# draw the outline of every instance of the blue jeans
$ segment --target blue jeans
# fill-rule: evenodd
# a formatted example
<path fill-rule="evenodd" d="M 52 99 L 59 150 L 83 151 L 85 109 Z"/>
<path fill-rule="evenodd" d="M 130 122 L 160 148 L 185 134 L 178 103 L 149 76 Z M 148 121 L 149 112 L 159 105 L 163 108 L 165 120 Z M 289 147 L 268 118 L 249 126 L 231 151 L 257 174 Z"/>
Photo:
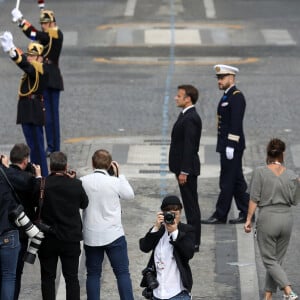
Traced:
<path fill-rule="evenodd" d="M 20 247 L 19 238 L 19 234 L 18 230 L 12 230 L 7 232 L 6 232 L 0 236 L 0 280 L 1 278 L 0 291 L 1 289 L 0 298 L 2 300 L 10 300 L 14 299 L 14 295 L 16 275 L 16 270 L 18 258 Z"/>
<path fill-rule="evenodd" d="M 121 300 L 134 300 L 133 294 L 132 285 L 129 272 L 129 261 L 127 251 L 127 243 L 124 235 L 116 240 L 109 244 L 104 246 L 90 246 L 84 245 L 85 253 L 86 257 L 87 279 L 86 283 L 87 297 L 88 300 L 100 300 L 100 279 L 102 271 L 102 265 L 105 251 L 110 262 L 117 280 L 119 295 Z"/>
<path fill-rule="evenodd" d="M 182 292 L 168 299 L 169 300 L 190 300 L 191 298 L 191 297 L 187 291 L 182 291 Z M 153 300 L 161 300 L 157 298 L 153 296 Z"/>

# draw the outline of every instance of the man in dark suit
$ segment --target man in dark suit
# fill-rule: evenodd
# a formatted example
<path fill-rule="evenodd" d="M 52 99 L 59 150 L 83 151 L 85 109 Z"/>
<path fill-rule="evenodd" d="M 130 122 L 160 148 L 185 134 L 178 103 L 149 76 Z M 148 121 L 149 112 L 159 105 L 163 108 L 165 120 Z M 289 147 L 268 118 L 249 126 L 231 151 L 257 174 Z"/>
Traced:
<path fill-rule="evenodd" d="M 67 158 L 65 154 L 61 152 L 53 152 L 50 156 L 50 166 L 51 174 L 46 178 L 45 183 L 44 198 L 41 213 L 41 218 L 45 224 L 51 227 L 51 230 L 45 232 L 45 238 L 42 243 L 38 253 L 41 267 L 41 278 L 42 298 L 45 300 L 55 300 L 55 281 L 58 258 L 60 258 L 62 269 L 66 284 L 66 300 L 80 300 L 80 289 L 78 277 L 79 256 L 81 252 L 80 243 L 83 237 L 82 232 L 82 222 L 80 213 L 80 209 L 85 209 L 88 205 L 88 198 L 83 188 L 81 181 L 75 178 L 75 173 L 67 172 Z"/>
<path fill-rule="evenodd" d="M 243 121 L 246 105 L 245 98 L 241 91 L 236 88 L 235 83 L 235 75 L 239 70 L 235 67 L 224 65 L 214 65 L 218 82 L 219 89 L 224 90 L 224 94 L 219 103 L 217 112 L 218 122 L 218 134 L 216 151 L 220 153 L 221 171 L 219 180 L 220 192 L 216 206 L 216 210 L 210 218 L 201 221 L 204 224 L 223 224 L 227 222 L 227 218 L 231 205 L 233 197 L 240 212 L 238 218 L 229 220 L 229 224 L 245 223 L 248 209 L 249 195 L 246 191 L 247 185 L 243 175 L 242 166 L 242 158 L 245 147 L 245 139 L 243 129 Z"/>
<path fill-rule="evenodd" d="M 202 126 L 202 121 L 194 106 L 198 99 L 198 90 L 194 87 L 190 85 L 180 85 L 175 99 L 178 108 L 179 107 L 183 109 L 174 125 L 171 135 L 171 141 L 169 153 L 169 168 L 172 173 L 174 173 L 178 182 L 187 221 L 187 223 L 192 225 L 194 227 L 196 239 L 195 244 L 195 251 L 198 251 L 201 239 L 201 215 L 198 201 L 197 184 L 197 178 L 200 174 L 200 160 L 198 155 Z"/>

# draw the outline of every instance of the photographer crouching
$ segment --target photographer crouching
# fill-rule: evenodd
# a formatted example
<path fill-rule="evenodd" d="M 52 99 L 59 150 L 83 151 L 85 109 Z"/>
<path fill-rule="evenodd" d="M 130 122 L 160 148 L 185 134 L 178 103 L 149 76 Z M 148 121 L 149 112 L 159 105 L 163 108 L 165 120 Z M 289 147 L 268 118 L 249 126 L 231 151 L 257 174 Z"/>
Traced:
<path fill-rule="evenodd" d="M 143 291 L 143 296 L 148 299 L 159 300 L 163 299 L 176 300 L 190 300 L 193 281 L 192 274 L 189 264 L 189 260 L 193 257 L 195 245 L 195 234 L 194 229 L 191 225 L 185 224 L 180 222 L 182 205 L 178 197 L 174 195 L 168 195 L 163 200 L 161 206 L 161 211 L 157 213 L 155 224 L 144 237 L 139 242 L 141 251 L 148 253 L 148 252 L 153 251 L 147 266 L 142 272 L 143 276 L 141 287 L 146 287 Z"/>

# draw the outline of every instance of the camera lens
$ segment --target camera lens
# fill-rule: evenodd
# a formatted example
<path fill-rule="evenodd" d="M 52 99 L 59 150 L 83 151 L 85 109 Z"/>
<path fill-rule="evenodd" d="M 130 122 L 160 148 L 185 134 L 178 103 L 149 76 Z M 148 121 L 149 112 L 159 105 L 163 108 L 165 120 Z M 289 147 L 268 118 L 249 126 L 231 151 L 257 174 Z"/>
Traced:
<path fill-rule="evenodd" d="M 164 215 L 164 222 L 167 224 L 174 224 L 175 214 L 176 213 L 170 212 L 165 212 Z"/>

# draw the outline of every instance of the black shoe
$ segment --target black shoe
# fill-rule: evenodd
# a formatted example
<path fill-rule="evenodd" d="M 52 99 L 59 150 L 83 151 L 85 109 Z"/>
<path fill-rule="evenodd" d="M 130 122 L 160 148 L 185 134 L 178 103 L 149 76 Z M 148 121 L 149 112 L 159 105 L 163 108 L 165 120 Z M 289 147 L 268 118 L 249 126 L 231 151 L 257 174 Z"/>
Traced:
<path fill-rule="evenodd" d="M 242 216 L 237 217 L 239 218 L 229 220 L 229 223 L 232 224 L 242 224 L 246 222 L 246 217 Z"/>
<path fill-rule="evenodd" d="M 201 224 L 226 224 L 226 221 L 220 220 L 212 216 L 211 217 L 205 220 L 201 220 Z"/>

